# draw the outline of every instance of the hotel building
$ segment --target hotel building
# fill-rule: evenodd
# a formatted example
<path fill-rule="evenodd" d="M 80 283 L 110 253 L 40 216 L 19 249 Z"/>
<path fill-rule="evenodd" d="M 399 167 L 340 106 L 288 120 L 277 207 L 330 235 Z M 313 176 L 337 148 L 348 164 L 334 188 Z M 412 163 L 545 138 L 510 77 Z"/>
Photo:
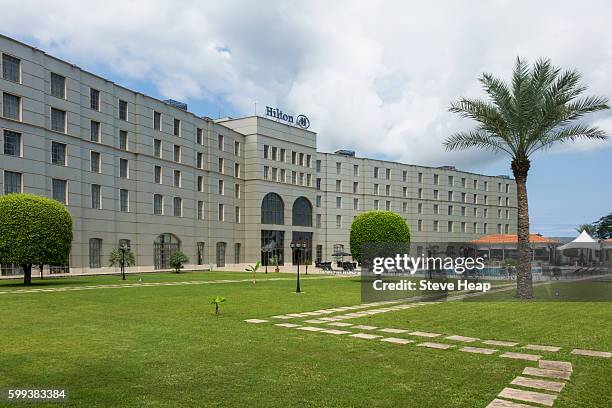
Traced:
<path fill-rule="evenodd" d="M 0 36 L 0 146 L 0 193 L 26 192 L 52 198 L 64 203 L 73 216 L 74 234 L 69 269 L 72 273 L 102 272 L 108 269 L 109 252 L 120 244 L 129 245 L 136 256 L 137 270 L 168 269 L 168 257 L 179 248 L 191 259 L 188 268 L 243 268 L 237 265 L 275 257 L 286 268 L 292 264 L 290 241 L 308 240 L 308 259 L 330 262 L 334 251 L 349 251 L 349 229 L 354 216 L 366 210 L 388 210 L 400 214 L 410 224 L 413 242 L 465 242 L 489 233 L 516 233 L 516 192 L 514 180 L 504 176 L 488 176 L 461 171 L 449 166 L 435 168 L 357 157 L 351 151 L 317 152 L 317 133 L 261 116 L 213 119 L 188 112 L 186 105 L 171 100 L 163 101 L 135 92 L 8 37 Z M 68 272 L 67 265 L 45 268 L 52 273 Z M 4 265 L 3 274 L 10 274 L 10 268 Z"/>

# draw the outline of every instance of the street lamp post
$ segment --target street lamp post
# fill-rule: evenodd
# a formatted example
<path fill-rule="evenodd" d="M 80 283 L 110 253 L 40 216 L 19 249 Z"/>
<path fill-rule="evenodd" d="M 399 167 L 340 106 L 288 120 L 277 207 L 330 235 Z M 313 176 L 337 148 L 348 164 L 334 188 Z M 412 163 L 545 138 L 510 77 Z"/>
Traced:
<path fill-rule="evenodd" d="M 297 274 L 296 293 L 301 293 L 300 282 L 300 260 L 302 252 L 306 250 L 307 245 L 306 241 L 293 241 L 289 244 L 293 251 L 297 251 Z"/>

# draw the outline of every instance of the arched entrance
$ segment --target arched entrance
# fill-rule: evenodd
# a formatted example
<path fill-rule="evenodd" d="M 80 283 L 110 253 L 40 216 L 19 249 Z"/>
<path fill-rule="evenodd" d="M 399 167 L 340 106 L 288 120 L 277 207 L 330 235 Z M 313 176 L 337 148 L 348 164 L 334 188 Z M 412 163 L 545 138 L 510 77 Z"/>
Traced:
<path fill-rule="evenodd" d="M 154 269 L 170 269 L 169 261 L 170 257 L 176 252 L 180 250 L 180 239 L 173 234 L 169 233 L 165 233 L 159 235 L 154 242 Z"/>

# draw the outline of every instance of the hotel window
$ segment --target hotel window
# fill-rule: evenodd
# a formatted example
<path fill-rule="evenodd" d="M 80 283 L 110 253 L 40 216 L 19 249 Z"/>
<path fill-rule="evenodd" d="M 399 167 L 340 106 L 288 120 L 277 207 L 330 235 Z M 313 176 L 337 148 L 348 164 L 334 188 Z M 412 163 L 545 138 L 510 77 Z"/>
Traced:
<path fill-rule="evenodd" d="M 3 96 L 3 117 L 5 118 L 17 120 L 17 121 L 21 120 L 21 98 L 12 94 L 4 93 Z"/>
<path fill-rule="evenodd" d="M 489 224 L 485 223 L 483 225 L 483 234 L 487 234 L 488 230 L 488 225 Z"/>
<path fill-rule="evenodd" d="M 336 207 L 337 209 L 341 209 L 342 207 L 342 198 L 340 197 L 336 197 Z"/>
<path fill-rule="evenodd" d="M 119 100 L 119 119 L 122 120 L 127 121 L 128 119 L 128 104 L 127 102 L 123 100 Z"/>
<path fill-rule="evenodd" d="M 62 99 L 66 99 L 66 77 L 53 73 L 51 73 L 51 95 L 58 98 Z"/>
<path fill-rule="evenodd" d="M 508 197 L 506 197 L 505 200 L 505 206 L 508 206 L 506 207 L 510 206 L 510 201 Z"/>
<path fill-rule="evenodd" d="M 235 209 L 235 223 L 239 224 L 241 221 L 241 214 L 240 207 L 236 206 Z"/>
<path fill-rule="evenodd" d="M 354 171 L 354 173 L 353 171 L 355 177 L 358 177 L 359 175 L 359 165 L 356 165 L 356 163 L 353 167 Z"/>
<path fill-rule="evenodd" d="M 154 156 L 158 158 L 161 158 L 162 156 L 162 147 L 161 140 L 159 139 L 154 139 Z"/>
<path fill-rule="evenodd" d="M 292 163 L 294 166 L 297 162 L 297 153 L 294 151 L 292 151 Z"/>
<path fill-rule="evenodd" d="M 263 178 L 267 180 L 268 178 L 269 180 L 269 166 L 263 166 Z"/>
<path fill-rule="evenodd" d="M 285 162 L 286 160 L 286 150 L 283 148 L 281 148 L 280 151 L 280 160 L 281 162 Z"/>
<path fill-rule="evenodd" d="M 202 221 L 203 217 L 204 202 L 200 200 L 201 201 L 197 201 L 197 219 Z"/>
<path fill-rule="evenodd" d="M 301 173 L 300 171 L 299 178 L 299 185 L 304 185 L 304 173 Z"/>
<path fill-rule="evenodd" d="M 180 120 L 175 118 L 173 121 L 173 135 L 179 137 L 181 136 L 181 122 Z"/>
<path fill-rule="evenodd" d="M 286 183 L 286 171 L 285 169 L 281 169 L 280 174 L 280 181 L 284 183 L 285 181 Z M 310 175 L 308 175 L 309 177 L 309 186 L 310 184 Z"/>
<path fill-rule="evenodd" d="M 482 211 L 484 211 L 484 217 L 482 218 L 488 218 L 488 209 L 486 208 Z"/>
<path fill-rule="evenodd" d="M 407 202 L 403 202 L 402 205 L 402 212 L 406 213 L 407 211 L 408 204 Z"/>
<path fill-rule="evenodd" d="M 241 156 L 241 146 L 240 142 L 236 141 L 235 140 L 234 147 L 234 155 L 237 156 Z M 284 152 L 284 149 L 281 149 L 281 153 L 285 153 Z M 281 154 L 281 161 L 282 159 L 283 154 Z"/>
<path fill-rule="evenodd" d="M 8 130 L 4 130 L 3 135 L 4 133 L 4 143 L 3 150 L 4 154 L 12 156 L 21 157 L 21 148 L 22 142 L 21 133 L 16 132 Z"/>
<path fill-rule="evenodd" d="M 239 178 L 240 176 L 240 165 L 239 163 L 235 163 L 234 166 L 234 177 Z"/>
<path fill-rule="evenodd" d="M 154 169 L 154 179 L 156 184 L 162 184 L 162 167 L 160 166 L 155 166 Z"/>
<path fill-rule="evenodd" d="M 218 172 L 221 174 L 225 174 L 224 170 L 225 170 L 224 160 L 223 158 L 219 158 L 218 161 Z"/>
<path fill-rule="evenodd" d="M 336 162 L 336 172 L 337 174 L 341 174 L 341 162 Z"/>
<path fill-rule="evenodd" d="M 2 54 L 2 76 L 4 80 L 20 83 L 21 81 L 21 63 L 20 59 L 11 56 L 6 54 Z"/>
<path fill-rule="evenodd" d="M 402 173 L 402 178 L 403 182 L 406 182 L 407 180 L 407 172 L 405 169 Z"/>
<path fill-rule="evenodd" d="M 278 181 L 278 169 L 274 167 L 272 169 L 271 177 L 273 181 Z"/>
<path fill-rule="evenodd" d="M 316 214 L 316 228 L 321 228 L 321 214 Z"/>
<path fill-rule="evenodd" d="M 341 180 L 336 180 L 336 192 L 341 192 Z"/>
<path fill-rule="evenodd" d="M 271 149 L 271 160 L 276 161 L 277 159 L 277 147 L 274 147 L 274 145 Z"/>
<path fill-rule="evenodd" d="M 358 210 L 359 208 L 359 200 L 358 198 L 354 198 L 353 200 L 353 204 L 354 210 Z"/>
<path fill-rule="evenodd" d="M 203 145 L 203 132 L 201 128 L 196 128 L 196 144 L 201 145 Z"/>
<path fill-rule="evenodd" d="M 447 231 L 450 232 L 454 232 L 454 222 L 452 221 L 448 221 Z"/>
<path fill-rule="evenodd" d="M 466 233 L 467 231 L 466 223 L 464 222 L 462 222 L 461 225 L 461 232 Z"/>
<path fill-rule="evenodd" d="M 498 209 L 498 218 L 501 219 L 502 217 L 502 210 L 500 209 Z"/>
<path fill-rule="evenodd" d="M 218 206 L 218 221 L 219 221 L 223 222 L 225 217 L 224 216 L 224 204 L 219 203 Z"/>
<path fill-rule="evenodd" d="M 128 132 L 123 130 L 120 130 L 119 133 L 119 149 L 127 151 L 128 149 Z"/>
<path fill-rule="evenodd" d="M 498 206 L 502 206 L 502 197 L 498 197 Z"/>
<path fill-rule="evenodd" d="M 420 173 L 419 171 L 418 176 L 418 183 L 422 183 L 423 181 L 423 173 Z"/>
<path fill-rule="evenodd" d="M 203 184 L 204 186 L 203 180 L 203 176 L 197 176 L 197 191 L 199 192 L 203 192 Z"/>
<path fill-rule="evenodd" d="M 316 196 L 316 207 L 319 208 L 321 207 L 321 196 Z"/>
<path fill-rule="evenodd" d="M 378 178 L 379 173 L 379 169 L 378 167 L 374 167 L 374 178 Z"/>
<path fill-rule="evenodd" d="M 435 220 L 433 222 L 433 231 L 435 232 L 439 232 L 439 221 Z"/>
<path fill-rule="evenodd" d="M 241 195 L 240 184 L 237 184 L 236 182 L 235 187 L 235 198 L 240 198 Z"/>
<path fill-rule="evenodd" d="M 159 194 L 154 194 L 154 214 L 157 215 L 162 215 L 163 213 L 163 196 Z"/>
<path fill-rule="evenodd" d="M 488 196 L 486 194 L 484 197 L 484 204 L 487 205 L 489 204 Z"/>
<path fill-rule="evenodd" d="M 218 194 L 220 195 L 224 195 L 224 182 L 223 180 L 219 180 L 218 183 Z"/>
<path fill-rule="evenodd" d="M 119 160 L 120 168 L 120 172 L 119 176 L 122 178 L 129 178 L 129 174 L 128 161 L 127 159 L 121 159 Z"/>
<path fill-rule="evenodd" d="M 390 196 L 390 187 L 391 187 L 390 185 L 386 185 L 385 188 L 385 192 L 386 196 Z"/>
<path fill-rule="evenodd" d="M 511 185 L 507 184 L 505 186 L 505 193 L 507 193 L 507 195 L 510 191 L 510 186 Z"/>
<path fill-rule="evenodd" d="M 473 224 L 473 233 L 475 233 L 475 235 L 478 231 L 478 225 L 475 221 Z"/>
<path fill-rule="evenodd" d="M 461 178 L 461 184 L 462 188 L 466 188 L 466 178 Z"/>
<path fill-rule="evenodd" d="M 4 170 L 4 194 L 18 193 L 22 193 L 22 173 L 8 171 Z"/>
<path fill-rule="evenodd" d="M 448 207 L 448 215 L 451 216 L 453 215 L 453 207 L 454 206 L 450 205 Z"/>
<path fill-rule="evenodd" d="M 422 203 L 418 203 L 417 208 L 417 210 L 418 214 L 422 214 L 423 212 L 423 205 Z"/>
<path fill-rule="evenodd" d="M 509 224 L 505 224 L 505 229 L 504 233 L 507 234 L 509 234 Z"/>
<path fill-rule="evenodd" d="M 181 187 L 181 173 L 179 170 L 175 170 L 174 169 L 173 174 L 174 187 Z"/>
<path fill-rule="evenodd" d="M 98 173 L 100 173 L 101 165 L 101 155 L 100 153 L 95 151 L 91 151 L 90 154 L 90 162 L 91 160 L 90 166 L 91 172 Z"/>
<path fill-rule="evenodd" d="M 129 195 L 128 190 L 124 189 L 120 189 L 120 211 L 123 212 L 129 212 Z"/>
<path fill-rule="evenodd" d="M 434 204 L 433 207 L 433 214 L 438 215 L 439 213 L 439 206 L 438 204 Z"/>
<path fill-rule="evenodd" d="M 448 201 L 453 201 L 453 191 L 448 191 Z"/>
<path fill-rule="evenodd" d="M 466 202 L 466 193 L 461 193 L 461 202 L 464 203 Z"/>
<path fill-rule="evenodd" d="M 374 210 L 379 210 L 379 200 L 374 200 L 373 204 Z"/>
<path fill-rule="evenodd" d="M 436 174 L 434 174 L 434 185 L 438 185 L 439 183 L 439 176 Z"/>
<path fill-rule="evenodd" d="M 501 194 L 502 190 L 502 183 L 498 183 L 498 192 L 500 192 Z"/>
<path fill-rule="evenodd" d="M 386 178 L 388 181 L 391 177 L 391 170 L 389 169 L 387 169 L 385 170 L 386 174 Z"/>
<path fill-rule="evenodd" d="M 173 213 L 175 217 L 182 217 L 182 198 L 180 197 L 174 197 L 173 202 Z"/>
<path fill-rule="evenodd" d="M 224 151 L 224 136 L 220 134 L 218 136 L 218 147 L 219 151 Z"/>
<path fill-rule="evenodd" d="M 374 195 L 378 195 L 379 193 L 379 186 L 378 184 L 374 184 Z"/>
<path fill-rule="evenodd" d="M 100 111 L 100 91 L 96 89 L 90 88 L 90 109 L 97 111 Z"/>
<path fill-rule="evenodd" d="M 268 145 L 264 145 L 263 150 L 263 157 L 264 159 L 268 159 L 269 157 L 269 147 Z"/>
<path fill-rule="evenodd" d="M 500 234 L 502 233 L 502 224 L 497 224 L 497 233 Z"/>
<path fill-rule="evenodd" d="M 306 167 L 311 168 L 311 155 L 309 154 L 307 155 L 306 156 Z"/>
<path fill-rule="evenodd" d="M 66 180 L 56 179 L 52 179 L 52 195 L 53 199 L 67 205 L 67 184 Z"/>
<path fill-rule="evenodd" d="M 91 208 L 94 209 L 100 209 L 101 207 L 101 186 L 97 184 L 92 184 L 91 187 Z"/>
<path fill-rule="evenodd" d="M 181 161 L 181 146 L 175 144 L 173 147 L 173 158 L 175 162 L 180 163 Z"/>
<path fill-rule="evenodd" d="M 505 218 L 508 219 L 510 218 L 510 212 L 511 211 L 507 210 L 505 212 Z"/>
<path fill-rule="evenodd" d="M 198 169 L 202 169 L 203 167 L 203 153 L 199 152 L 197 152 L 196 155 L 196 166 Z"/>
<path fill-rule="evenodd" d="M 461 207 L 461 216 L 465 217 L 466 215 L 466 207 Z"/>
<path fill-rule="evenodd" d="M 89 268 L 101 268 L 101 255 L 102 239 L 96 238 L 90 238 L 89 241 Z"/>
<path fill-rule="evenodd" d="M 423 190 L 424 189 L 420 188 L 418 190 L 418 197 L 419 199 L 423 199 Z"/>
<path fill-rule="evenodd" d="M 96 121 L 91 121 L 90 128 L 90 140 L 94 142 L 100 142 L 100 132 L 101 134 L 100 127 L 100 123 Z"/>
<path fill-rule="evenodd" d="M 390 211 L 391 209 L 391 201 L 386 201 L 386 207 L 385 205 L 386 211 Z"/>
<path fill-rule="evenodd" d="M 342 216 L 340 215 L 336 215 L 336 228 L 340 229 L 342 226 Z"/>
<path fill-rule="evenodd" d="M 358 192 L 358 182 L 353 182 L 353 194 L 357 194 Z"/>
<path fill-rule="evenodd" d="M 299 153 L 299 164 L 300 166 L 304 166 L 304 153 Z"/>
<path fill-rule="evenodd" d="M 474 204 L 478 204 L 478 195 L 476 194 L 473 195 L 473 200 Z"/>
<path fill-rule="evenodd" d="M 423 221 L 419 219 L 417 223 L 417 230 L 418 232 L 422 232 L 423 228 L 422 227 Z"/>
<path fill-rule="evenodd" d="M 433 192 L 433 196 L 434 200 L 438 200 L 439 198 L 439 192 L 438 190 L 434 190 Z"/>
<path fill-rule="evenodd" d="M 477 208 L 473 208 L 473 216 L 476 218 L 478 215 L 478 210 Z"/>
<path fill-rule="evenodd" d="M 307 186 L 310 187 L 311 187 L 311 174 L 307 174 Z"/>
<path fill-rule="evenodd" d="M 160 112 L 154 111 L 154 123 L 153 125 L 154 129 L 161 131 L 162 129 L 162 115 Z"/>
<path fill-rule="evenodd" d="M 454 184 L 454 176 L 448 176 L 448 184 L 449 186 L 453 186 Z"/>
<path fill-rule="evenodd" d="M 66 112 L 62 110 L 51 108 L 51 130 L 59 132 L 66 133 Z"/>
<path fill-rule="evenodd" d="M 66 145 L 61 143 L 56 142 L 52 142 L 52 164 L 60 165 L 62 166 L 66 166 Z"/>
<path fill-rule="evenodd" d="M 474 190 L 478 189 L 478 180 L 473 180 L 473 189 L 476 189 Z"/>
<path fill-rule="evenodd" d="M 484 190 L 487 191 L 488 191 L 488 181 L 484 181 Z"/>
<path fill-rule="evenodd" d="M 292 172 L 292 184 L 297 184 L 297 172 L 293 171 Z"/>
<path fill-rule="evenodd" d="M 316 188 L 317 190 L 321 190 L 321 178 L 317 178 L 316 181 Z"/>

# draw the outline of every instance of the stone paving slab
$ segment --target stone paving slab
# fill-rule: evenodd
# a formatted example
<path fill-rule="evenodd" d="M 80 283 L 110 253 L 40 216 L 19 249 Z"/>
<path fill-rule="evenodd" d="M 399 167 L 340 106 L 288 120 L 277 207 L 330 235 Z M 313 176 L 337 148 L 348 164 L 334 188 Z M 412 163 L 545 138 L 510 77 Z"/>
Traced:
<path fill-rule="evenodd" d="M 534 406 L 530 405 L 513 402 L 495 398 L 486 408 L 534 408 Z"/>
<path fill-rule="evenodd" d="M 277 316 L 272 316 L 272 318 L 279 319 L 283 319 L 283 320 L 287 319 L 291 319 L 294 318 L 289 316 L 283 315 L 275 315 Z"/>
<path fill-rule="evenodd" d="M 569 362 L 556 361 L 546 360 L 539 360 L 539 368 L 557 370 L 571 372 L 573 371 L 572 364 Z"/>
<path fill-rule="evenodd" d="M 275 326 L 291 328 L 299 327 L 302 325 L 290 323 L 276 323 Z"/>
<path fill-rule="evenodd" d="M 521 348 L 525 349 L 542 351 L 555 352 L 559 351 L 562 348 L 560 347 L 555 346 L 539 345 L 528 344 L 524 346 Z"/>
<path fill-rule="evenodd" d="M 571 372 L 556 370 L 545 369 L 530 367 L 526 367 L 521 374 L 528 375 L 540 377 L 561 379 L 570 380 Z"/>
<path fill-rule="evenodd" d="M 502 354 L 499 356 L 505 358 L 518 359 L 530 361 L 537 361 L 543 357 L 539 355 L 537 355 L 520 353 L 510 352 L 506 352 Z"/>
<path fill-rule="evenodd" d="M 303 321 L 306 323 L 319 324 L 326 323 L 326 321 L 319 319 L 312 319 L 308 320 Z"/>
<path fill-rule="evenodd" d="M 426 347 L 436 349 L 447 349 L 455 347 L 454 345 L 445 344 L 441 343 L 429 342 L 425 342 L 423 343 L 417 344 L 417 346 L 422 347 Z"/>
<path fill-rule="evenodd" d="M 489 355 L 493 354 L 499 350 L 483 348 L 475 347 L 464 347 L 458 350 L 471 353 L 484 354 Z"/>
<path fill-rule="evenodd" d="M 406 339 L 400 338 L 389 337 L 387 338 L 382 338 L 380 341 L 391 343 L 402 344 L 407 344 L 412 343 L 415 341 Z"/>
<path fill-rule="evenodd" d="M 331 326 L 342 327 L 346 327 L 353 326 L 353 324 L 342 322 L 333 322 L 329 323 L 326 323 Z"/>
<path fill-rule="evenodd" d="M 300 313 L 293 313 L 289 314 L 286 314 L 286 316 L 293 317 L 307 317 L 307 315 L 304 315 Z"/>
<path fill-rule="evenodd" d="M 373 330 L 378 328 L 376 326 L 360 325 L 356 325 L 352 327 L 353 329 L 366 330 Z"/>
<path fill-rule="evenodd" d="M 379 338 L 383 337 L 379 335 L 374 335 L 366 333 L 357 333 L 355 334 L 351 334 L 350 337 L 354 337 L 364 339 L 373 339 Z"/>
<path fill-rule="evenodd" d="M 476 338 L 456 335 L 453 335 L 451 336 L 446 337 L 447 340 L 457 341 L 464 342 L 474 342 L 480 339 Z"/>
<path fill-rule="evenodd" d="M 506 387 L 498 395 L 499 397 L 512 399 L 526 402 L 530 402 L 539 404 L 547 406 L 552 406 L 554 402 L 558 395 L 554 395 L 531 391 L 527 391 Z"/>
<path fill-rule="evenodd" d="M 329 329 L 327 330 L 322 330 L 319 332 L 323 333 L 339 335 L 352 333 L 353 332 L 342 330 L 333 329 Z"/>
<path fill-rule="evenodd" d="M 324 330 L 324 329 L 319 327 L 305 326 L 304 326 L 296 328 L 299 330 L 310 331 L 315 332 Z"/>
<path fill-rule="evenodd" d="M 556 392 L 560 392 L 565 387 L 565 383 L 560 382 L 537 379 L 530 378 L 518 376 L 510 383 L 513 385 L 518 385 L 524 387 L 539 389 Z"/>
<path fill-rule="evenodd" d="M 332 321 L 336 320 L 335 318 L 331 317 L 324 317 L 317 320 L 326 321 Z"/>
<path fill-rule="evenodd" d="M 512 347 L 517 345 L 520 343 L 508 341 L 490 340 L 485 340 L 481 342 L 488 345 L 503 346 Z"/>
<path fill-rule="evenodd" d="M 442 335 L 437 333 L 424 332 L 418 331 L 414 331 L 416 332 L 412 332 L 408 334 L 410 335 L 424 337 L 429 337 L 433 338 L 434 337 L 438 337 Z"/>
<path fill-rule="evenodd" d="M 263 323 L 267 323 L 268 321 L 269 320 L 259 319 L 246 319 L 245 322 L 257 324 Z"/>
<path fill-rule="evenodd" d="M 592 350 L 580 349 L 576 349 L 572 350 L 571 354 L 578 355 L 590 356 L 594 357 L 611 358 L 612 356 L 612 352 L 596 351 Z"/>
<path fill-rule="evenodd" d="M 399 334 L 400 333 L 404 333 L 408 331 L 408 330 L 403 329 L 389 328 L 383 328 L 378 330 L 378 331 L 382 332 Z"/>

